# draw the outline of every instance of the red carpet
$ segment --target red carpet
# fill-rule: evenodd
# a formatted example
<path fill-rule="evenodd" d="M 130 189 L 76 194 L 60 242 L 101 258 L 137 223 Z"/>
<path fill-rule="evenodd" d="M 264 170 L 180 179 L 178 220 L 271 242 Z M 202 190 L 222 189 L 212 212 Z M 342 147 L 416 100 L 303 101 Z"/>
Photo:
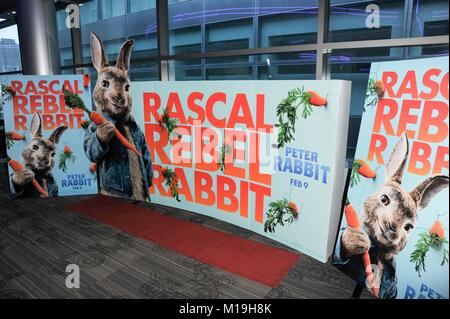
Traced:
<path fill-rule="evenodd" d="M 119 199 L 103 196 L 98 196 L 69 206 L 69 209 L 126 232 L 142 238 L 202 262 L 241 276 L 271 287 L 276 287 L 288 271 L 299 258 L 299 254 L 252 241 L 196 224 L 161 214 L 143 207 L 127 203 Z"/>

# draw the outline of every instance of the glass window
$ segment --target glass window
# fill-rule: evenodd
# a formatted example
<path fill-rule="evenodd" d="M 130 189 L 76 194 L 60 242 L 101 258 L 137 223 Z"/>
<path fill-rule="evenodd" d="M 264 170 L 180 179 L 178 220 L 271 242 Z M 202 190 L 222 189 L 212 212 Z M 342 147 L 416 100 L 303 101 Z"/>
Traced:
<path fill-rule="evenodd" d="M 184 60 L 170 61 L 169 66 L 169 74 L 169 80 L 182 81 L 205 80 L 203 74 L 204 70 L 201 59 L 196 60 Z"/>
<path fill-rule="evenodd" d="M 126 0 L 101 0 L 100 2 L 101 14 L 101 19 L 106 19 L 125 15 L 126 11 Z"/>
<path fill-rule="evenodd" d="M 293 45 L 308 44 L 317 42 L 317 28 L 318 0 L 302 1 L 297 0 L 293 1 L 261 1 L 259 8 L 260 22 L 260 47 L 267 47 Z"/>
<path fill-rule="evenodd" d="M 330 0 L 330 7 L 329 32 L 329 42 L 352 41 L 358 41 L 382 39 L 400 38 L 405 36 L 404 23 L 404 11 L 405 1 L 392 0 L 392 1 L 381 0 L 375 1 L 356 1 L 350 2 L 346 0 Z M 371 12 L 369 6 L 376 6 L 380 10 Z M 376 25 L 378 18 L 379 26 Z M 375 16 L 374 20 L 370 19 Z M 369 8 L 369 12 L 365 11 Z"/>
<path fill-rule="evenodd" d="M 132 62 L 131 65 L 130 71 L 129 73 L 131 81 L 155 81 L 159 80 L 159 74 L 158 63 L 156 62 Z"/>
<path fill-rule="evenodd" d="M 253 76 L 252 67 L 250 66 L 228 66 L 224 65 L 219 67 L 210 67 L 206 69 L 206 79 L 209 80 L 252 80 Z"/>
<path fill-rule="evenodd" d="M 58 31 L 62 30 L 67 29 L 66 20 L 68 15 L 64 8 L 61 10 L 57 11 L 56 14 L 57 29 Z"/>
<path fill-rule="evenodd" d="M 177 55 L 185 53 L 201 52 L 201 30 L 200 26 L 194 26 L 192 27 L 183 28 L 175 29 L 170 31 L 170 37 L 169 41 L 170 45 L 170 55 Z M 194 63 L 198 64 L 198 60 Z"/>
<path fill-rule="evenodd" d="M 91 0 L 80 4 L 80 21 L 81 25 L 84 25 L 92 23 L 97 21 L 98 17 L 98 5 L 97 0 Z"/>
<path fill-rule="evenodd" d="M 128 12 L 130 13 L 139 12 L 150 9 L 156 8 L 156 0 L 129 0 L 129 8 Z"/>
<path fill-rule="evenodd" d="M 276 54 L 262 55 L 259 58 L 257 79 L 264 80 L 277 80 L 308 79 L 315 79 L 316 67 L 316 51 L 309 51 L 307 52 L 300 52 Z"/>
<path fill-rule="evenodd" d="M 61 74 L 64 75 L 73 75 L 74 73 L 74 69 L 72 67 L 68 68 L 63 68 L 65 67 L 61 68 Z"/>
<path fill-rule="evenodd" d="M 448 1 L 414 0 L 413 9 L 411 36 L 414 37 L 430 36 L 445 35 L 449 35 L 449 10 Z"/>
<path fill-rule="evenodd" d="M 134 39 L 135 41 L 132 52 L 131 59 L 140 59 L 157 56 L 158 55 L 156 34 L 153 34 L 146 35 L 142 35 L 130 36 L 129 39 Z"/>
<path fill-rule="evenodd" d="M 17 28 L 18 26 L 15 25 L 1 29 L 0 30 L 0 73 L 13 72 L 22 70 L 21 57 L 18 35 Z"/>
<path fill-rule="evenodd" d="M 157 56 L 156 19 L 156 10 L 149 10 L 155 7 L 156 0 L 134 1 L 128 0 L 100 0 L 98 3 L 101 13 L 101 20 L 95 18 L 90 25 L 82 24 L 82 39 L 83 63 L 91 63 L 90 40 L 90 33 L 95 31 L 102 41 L 110 62 L 114 62 L 123 43 L 128 39 L 134 39 L 135 43 L 132 53 L 131 59 L 140 59 Z M 92 9 L 96 8 L 97 0 L 84 3 L 83 7 L 89 4 Z M 129 15 L 125 14 L 128 11 L 133 13 Z M 121 18 L 116 18 L 119 16 L 124 16 Z M 83 19 L 83 12 L 81 14 Z"/>
<path fill-rule="evenodd" d="M 59 49 L 60 55 L 60 62 L 61 66 L 66 66 L 73 65 L 74 61 L 73 60 L 73 52 L 71 47 L 67 47 L 65 48 L 61 48 Z"/>
<path fill-rule="evenodd" d="M 253 26 L 251 20 L 239 20 L 235 21 L 229 21 L 221 23 L 215 23 L 206 26 L 207 36 L 206 51 L 221 51 L 233 49 L 246 49 L 254 47 L 253 42 Z"/>

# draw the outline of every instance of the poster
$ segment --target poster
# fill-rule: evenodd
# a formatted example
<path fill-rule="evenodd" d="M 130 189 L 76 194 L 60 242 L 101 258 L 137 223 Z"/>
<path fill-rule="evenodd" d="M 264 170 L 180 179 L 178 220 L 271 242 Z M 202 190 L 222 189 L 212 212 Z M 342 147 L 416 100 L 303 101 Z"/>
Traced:
<path fill-rule="evenodd" d="M 256 232 L 292 247 L 325 263 L 332 252 L 340 215 L 340 209 L 345 180 L 345 165 L 350 89 L 350 83 L 345 81 L 211 81 L 207 82 L 133 82 L 131 88 L 133 104 L 132 115 L 137 125 L 144 134 L 153 167 L 153 180 L 150 192 L 152 202 L 200 213 Z"/>
<path fill-rule="evenodd" d="M 67 75 L 63 76 L 7 76 L 1 78 L 2 90 L 2 101 L 6 135 L 7 154 L 10 160 L 8 166 L 10 194 L 14 198 L 66 196 L 90 194 L 98 193 L 96 170 L 95 166 L 86 157 L 83 148 L 85 130 L 89 122 L 83 111 L 67 109 L 64 99 L 63 88 L 79 95 L 87 106 L 91 108 L 91 95 L 89 82 L 80 75 Z"/>
<path fill-rule="evenodd" d="M 449 88 L 448 57 L 407 61 L 373 63 L 371 68 L 368 89 L 348 195 L 349 204 L 346 208 L 333 257 L 333 264 L 381 298 L 422 299 L 440 299 L 449 297 L 448 235 L 449 229 L 449 177 L 449 140 L 448 136 Z"/>

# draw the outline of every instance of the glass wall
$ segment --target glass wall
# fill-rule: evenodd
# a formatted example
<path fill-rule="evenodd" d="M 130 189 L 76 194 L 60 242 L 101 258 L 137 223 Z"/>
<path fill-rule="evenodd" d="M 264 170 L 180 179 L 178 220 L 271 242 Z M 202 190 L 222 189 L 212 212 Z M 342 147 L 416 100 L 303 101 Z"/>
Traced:
<path fill-rule="evenodd" d="M 22 70 L 20 50 L 18 35 L 17 30 L 17 26 L 13 25 L 5 28 L 0 29 L 0 73 L 18 72 Z"/>
<path fill-rule="evenodd" d="M 109 62 L 114 62 L 123 43 L 129 39 L 136 40 L 132 55 L 132 67 L 130 75 L 132 79 L 141 80 L 155 80 L 159 79 L 157 62 L 145 61 L 149 58 L 157 56 L 156 0 L 91 0 L 80 4 L 81 31 L 82 41 L 81 46 L 83 61 L 87 70 L 91 64 L 90 39 L 91 32 L 95 33 L 102 39 Z M 57 12 L 58 34 L 61 63 L 64 69 L 73 69 L 73 51 L 70 32 L 65 25 L 67 14 L 63 9 Z M 95 81 L 95 75 L 91 78 Z"/>
<path fill-rule="evenodd" d="M 328 25 L 323 21 L 319 21 L 319 0 L 168 0 L 168 16 L 169 36 L 167 40 L 170 57 L 158 57 L 156 9 L 156 0 L 90 0 L 80 3 L 82 44 L 80 42 L 84 67 L 91 70 L 93 82 L 96 73 L 91 64 L 90 47 L 90 33 L 94 32 L 103 40 L 109 60 L 114 61 L 122 43 L 129 38 L 135 40 L 130 73 L 132 80 L 158 80 L 160 59 L 169 61 L 169 79 L 179 81 L 206 80 L 253 80 L 313 79 L 317 77 L 352 80 L 352 91 L 349 142 L 350 154 L 355 145 L 370 66 L 370 62 L 448 55 L 448 36 L 449 30 L 448 1 L 440 0 L 329 0 L 328 28 L 323 35 L 325 41 L 321 47 L 317 46 L 319 24 Z M 20 71 L 21 67 L 16 26 L 2 28 L 0 19 L 0 73 Z M 65 25 L 67 14 L 63 8 L 56 13 L 61 64 L 63 74 L 70 74 L 74 71 L 73 50 L 70 30 Z M 443 36 L 434 45 L 423 45 L 419 42 L 425 38 Z M 317 57 L 324 54 L 327 65 L 323 70 L 317 67 Z M 389 41 L 389 45 L 372 47 L 371 40 Z M 409 46 L 399 46 L 398 39 L 411 39 Z M 323 53 L 322 49 L 328 45 L 335 49 Z M 349 43 L 358 45 L 357 49 L 349 48 Z"/>

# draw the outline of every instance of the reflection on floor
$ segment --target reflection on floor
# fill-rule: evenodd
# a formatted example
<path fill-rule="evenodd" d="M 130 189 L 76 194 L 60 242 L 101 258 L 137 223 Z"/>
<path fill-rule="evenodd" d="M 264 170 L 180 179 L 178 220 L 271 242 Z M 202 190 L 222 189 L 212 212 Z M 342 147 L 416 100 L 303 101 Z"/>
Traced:
<path fill-rule="evenodd" d="M 2 166 L 0 177 L 0 299 L 5 298 L 350 298 L 355 283 L 329 264 L 323 264 L 303 255 L 277 288 L 271 288 L 212 267 L 117 230 L 68 211 L 65 206 L 88 197 L 65 197 L 46 199 L 10 200 L 8 195 L 5 170 Z M 224 231 L 235 235 L 276 246 L 283 246 L 250 231 L 207 217 L 184 211 L 158 206 L 158 210 L 165 214 Z M 66 276 L 65 269 L 67 265 L 72 263 L 80 266 L 81 274 L 81 289 L 68 289 L 65 285 Z M 372 298 L 364 291 L 362 298 Z"/>

